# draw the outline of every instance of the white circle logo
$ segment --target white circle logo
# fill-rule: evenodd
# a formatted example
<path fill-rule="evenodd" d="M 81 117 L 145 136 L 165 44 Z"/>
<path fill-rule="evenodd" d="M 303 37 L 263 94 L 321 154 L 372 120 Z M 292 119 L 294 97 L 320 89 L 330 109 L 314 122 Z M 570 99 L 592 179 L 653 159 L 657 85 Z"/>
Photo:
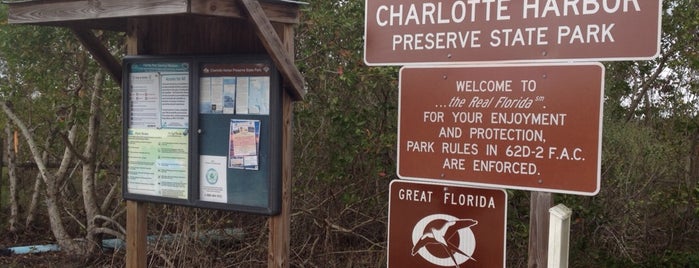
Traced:
<path fill-rule="evenodd" d="M 418 254 L 427 261 L 433 264 L 444 267 L 457 267 L 469 260 L 476 261 L 472 256 L 475 250 L 476 244 L 476 239 L 470 227 L 477 225 L 478 221 L 471 219 L 462 219 L 446 214 L 435 214 L 424 217 L 413 227 L 412 238 L 413 247 L 411 254 L 414 256 Z"/>

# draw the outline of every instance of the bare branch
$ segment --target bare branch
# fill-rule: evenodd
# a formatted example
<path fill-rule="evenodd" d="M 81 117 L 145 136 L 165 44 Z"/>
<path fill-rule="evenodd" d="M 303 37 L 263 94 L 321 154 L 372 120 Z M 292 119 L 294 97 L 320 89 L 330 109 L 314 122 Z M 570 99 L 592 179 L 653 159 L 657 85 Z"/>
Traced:
<path fill-rule="evenodd" d="M 110 188 L 110 190 L 103 200 L 103 201 L 100 207 L 100 211 L 107 211 L 111 202 L 113 199 L 115 194 L 116 194 L 119 184 L 120 183 L 114 183 Z"/>
<path fill-rule="evenodd" d="M 100 219 L 110 223 L 117 227 L 119 230 L 120 231 L 125 234 L 126 233 L 126 229 L 123 226 L 113 219 L 109 217 L 101 215 L 96 215 L 94 218 L 95 220 Z"/>
<path fill-rule="evenodd" d="M 125 240 L 125 235 L 112 229 L 105 227 L 97 227 L 92 230 L 93 232 L 93 234 L 107 234 L 113 236 L 118 239 Z"/>

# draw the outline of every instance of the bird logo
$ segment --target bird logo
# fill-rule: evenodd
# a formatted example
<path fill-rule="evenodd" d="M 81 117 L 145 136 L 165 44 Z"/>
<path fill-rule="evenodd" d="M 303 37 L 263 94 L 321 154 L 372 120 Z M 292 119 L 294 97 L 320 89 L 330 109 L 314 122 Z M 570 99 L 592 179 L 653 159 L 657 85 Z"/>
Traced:
<path fill-rule="evenodd" d="M 474 253 L 476 244 L 476 240 L 471 228 L 479 223 L 473 219 L 462 219 L 446 214 L 434 214 L 425 217 L 418 222 L 413 229 L 412 238 L 413 246 L 411 252 L 412 256 L 419 255 L 427 261 L 433 264 L 444 267 L 454 267 L 458 268 L 464 263 L 470 260 L 475 262 L 477 260 L 472 257 Z"/>

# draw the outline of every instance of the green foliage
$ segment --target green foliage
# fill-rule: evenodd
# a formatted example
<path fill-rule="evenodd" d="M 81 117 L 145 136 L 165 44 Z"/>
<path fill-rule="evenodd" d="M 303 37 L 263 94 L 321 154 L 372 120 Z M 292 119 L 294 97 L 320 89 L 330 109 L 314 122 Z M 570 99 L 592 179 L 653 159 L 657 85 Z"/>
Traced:
<path fill-rule="evenodd" d="M 602 189 L 596 197 L 557 196 L 559 201 L 572 208 L 574 212 L 571 235 L 571 262 L 583 266 L 625 267 L 651 263 L 669 249 L 683 249 L 683 245 L 692 244 L 699 238 L 699 233 L 696 229 L 696 213 L 691 209 L 697 205 L 690 196 L 692 191 L 682 186 L 682 182 L 688 179 L 685 173 L 686 162 L 677 160 L 689 155 L 687 138 L 678 133 L 641 125 L 635 122 L 627 123 L 607 118 L 604 123 L 604 135 L 602 167 Z"/>
<path fill-rule="evenodd" d="M 373 68 L 365 66 L 362 59 L 363 36 L 363 1 L 313 1 L 304 10 L 304 20 L 298 29 L 297 40 L 297 63 L 307 82 L 308 90 L 305 101 L 295 104 L 294 130 L 295 134 L 295 193 L 296 203 L 305 213 L 295 224 L 305 236 L 311 233 L 314 240 L 325 241 L 323 252 L 328 252 L 323 257 L 304 255 L 320 249 L 310 249 L 301 253 L 308 262 L 317 265 L 330 267 L 344 263 L 353 263 L 357 266 L 374 267 L 386 262 L 368 257 L 381 258 L 385 246 L 386 196 L 390 180 L 395 177 L 395 149 L 397 114 L 397 68 Z M 368 251 L 366 260 L 353 259 L 348 255 L 331 252 L 353 250 Z"/>
<path fill-rule="evenodd" d="M 601 192 L 595 197 L 556 195 L 556 201 L 573 208 L 570 257 L 572 267 L 699 267 L 699 202 L 699 97 L 698 71 L 699 67 L 699 3 L 695 0 L 665 0 L 661 57 L 653 61 L 607 63 Z M 385 265 L 387 200 L 388 183 L 395 178 L 397 119 L 398 67 L 367 67 L 362 60 L 364 1 L 346 1 L 318 0 L 305 5 L 296 40 L 296 61 L 308 84 L 306 100 L 294 104 L 294 147 L 292 241 L 292 267 L 381 267 Z M 21 116 L 31 122 L 36 135 L 43 137 L 65 131 L 69 123 L 86 121 L 90 80 L 98 68 L 66 29 L 24 26 L 10 26 L 5 23 L 0 28 L 0 97 L 26 112 Z M 508 191 L 507 266 L 520 267 L 526 266 L 529 212 L 529 191 Z M 118 85 L 113 84 L 104 92 L 100 160 L 103 164 L 120 163 L 119 145 L 120 93 Z M 190 220 L 207 223 L 221 219 L 216 225 L 223 228 L 231 224 L 250 224 L 250 217 L 235 217 L 219 212 L 194 212 L 186 215 L 193 218 L 176 222 L 186 212 L 177 209 L 160 214 L 155 227 L 174 232 L 187 232 Z M 264 230 L 251 236 L 238 247 L 254 248 L 250 254 L 259 254 L 266 240 Z M 115 50 L 120 49 L 121 35 L 106 33 L 101 36 Z M 99 171 L 98 181 L 114 179 L 114 173 Z M 60 156 L 61 142 L 56 142 L 50 153 L 54 159 Z M 263 225 L 261 218 L 253 218 L 254 225 Z M 239 252 L 219 252 L 235 256 Z"/>

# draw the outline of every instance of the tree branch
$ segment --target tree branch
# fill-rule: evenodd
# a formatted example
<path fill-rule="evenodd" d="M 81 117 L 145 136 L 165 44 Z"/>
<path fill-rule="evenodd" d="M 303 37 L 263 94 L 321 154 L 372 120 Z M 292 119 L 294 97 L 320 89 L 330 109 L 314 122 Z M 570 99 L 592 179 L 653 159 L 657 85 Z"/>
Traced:
<path fill-rule="evenodd" d="M 91 159 L 88 158 L 78 152 L 78 150 L 73 143 L 66 134 L 62 132 L 58 132 L 58 136 L 63 140 L 66 145 L 66 148 L 71 151 L 71 153 L 75 155 L 78 159 L 84 163 L 90 163 Z"/>
<path fill-rule="evenodd" d="M 116 227 L 124 234 L 126 233 L 126 229 L 119 223 L 113 219 L 109 217 L 101 215 L 97 215 L 94 218 L 95 220 L 99 219 L 103 220 L 112 224 Z"/>

